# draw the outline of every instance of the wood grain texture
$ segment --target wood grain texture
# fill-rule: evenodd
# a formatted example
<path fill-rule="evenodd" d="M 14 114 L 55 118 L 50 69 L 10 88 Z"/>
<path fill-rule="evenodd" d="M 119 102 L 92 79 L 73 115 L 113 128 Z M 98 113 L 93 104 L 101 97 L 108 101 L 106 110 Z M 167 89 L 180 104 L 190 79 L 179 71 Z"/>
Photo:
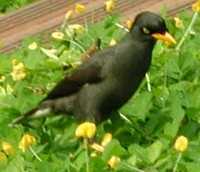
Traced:
<path fill-rule="evenodd" d="M 55 30 L 59 27 L 62 22 L 67 11 L 74 8 L 74 4 L 81 3 L 87 6 L 87 10 L 84 14 L 80 15 L 75 15 L 70 21 L 70 23 L 84 23 L 85 19 L 88 22 L 96 22 L 100 20 L 107 15 L 104 9 L 104 1 L 102 0 L 46 0 L 42 0 L 24 8 L 7 15 L 0 17 L 0 42 L 4 45 L 0 48 L 0 52 L 8 52 L 15 48 L 19 46 L 20 41 L 29 36 L 36 35 L 40 33 L 51 32 Z M 116 10 L 121 13 L 124 19 L 130 18 L 134 18 L 136 14 L 142 11 L 146 10 L 156 12 L 160 11 L 161 7 L 165 7 L 168 11 L 169 14 L 173 15 L 178 12 L 184 9 L 190 8 L 192 3 L 196 0 L 118 0 Z"/>

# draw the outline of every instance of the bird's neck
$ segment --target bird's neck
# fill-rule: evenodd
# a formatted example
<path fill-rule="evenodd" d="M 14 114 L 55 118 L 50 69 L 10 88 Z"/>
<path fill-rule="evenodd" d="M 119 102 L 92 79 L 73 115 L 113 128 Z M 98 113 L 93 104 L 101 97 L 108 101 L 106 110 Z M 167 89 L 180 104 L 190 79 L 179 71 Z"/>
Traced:
<path fill-rule="evenodd" d="M 133 74 L 138 75 L 138 77 L 142 77 L 148 71 L 151 61 L 153 46 L 151 43 L 150 46 L 148 42 L 146 42 L 136 41 L 132 39 L 132 37 L 128 34 L 120 45 L 121 47 L 116 50 L 116 51 L 120 51 L 116 53 L 119 54 L 120 54 L 122 49 L 128 49 L 127 52 L 122 52 L 127 54 L 123 56 L 118 56 L 113 65 L 113 69 L 115 72 L 116 76 L 128 78 L 131 78 Z"/>

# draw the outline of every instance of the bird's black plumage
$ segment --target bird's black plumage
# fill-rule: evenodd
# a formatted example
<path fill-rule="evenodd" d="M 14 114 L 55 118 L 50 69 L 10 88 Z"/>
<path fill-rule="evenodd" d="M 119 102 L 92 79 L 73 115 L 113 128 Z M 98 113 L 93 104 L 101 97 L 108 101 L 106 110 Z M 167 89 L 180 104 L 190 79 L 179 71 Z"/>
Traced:
<path fill-rule="evenodd" d="M 149 12 L 143 12 L 136 16 L 134 24 L 129 33 L 127 33 L 123 39 L 115 46 L 107 48 L 97 52 L 80 66 L 69 76 L 67 76 L 61 81 L 55 87 L 39 105 L 37 108 L 27 113 L 25 117 L 33 115 L 42 110 L 47 109 L 51 111 L 69 113 L 73 113 L 78 119 L 85 120 L 100 121 L 109 117 L 109 114 L 113 111 L 121 107 L 134 94 L 149 68 L 151 62 L 152 52 L 156 39 L 152 37 L 152 34 L 157 33 L 165 33 L 167 30 L 164 20 L 159 15 Z"/>

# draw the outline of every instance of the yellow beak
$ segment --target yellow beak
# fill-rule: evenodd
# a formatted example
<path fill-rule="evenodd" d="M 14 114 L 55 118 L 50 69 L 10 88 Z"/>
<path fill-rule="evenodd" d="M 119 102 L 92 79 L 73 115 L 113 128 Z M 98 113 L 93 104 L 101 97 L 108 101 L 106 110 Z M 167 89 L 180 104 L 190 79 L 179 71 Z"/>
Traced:
<path fill-rule="evenodd" d="M 152 34 L 152 35 L 155 39 L 163 41 L 167 46 L 171 45 L 172 44 L 176 44 L 176 41 L 172 35 L 171 35 L 167 32 L 163 33 L 165 34 L 157 33 Z"/>

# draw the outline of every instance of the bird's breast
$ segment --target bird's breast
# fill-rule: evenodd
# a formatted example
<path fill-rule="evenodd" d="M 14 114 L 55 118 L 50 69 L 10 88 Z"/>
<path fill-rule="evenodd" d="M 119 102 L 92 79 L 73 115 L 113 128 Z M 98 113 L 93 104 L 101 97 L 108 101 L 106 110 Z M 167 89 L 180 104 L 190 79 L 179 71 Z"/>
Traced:
<path fill-rule="evenodd" d="M 104 113 L 110 113 L 111 111 L 119 109 L 119 108 L 129 100 L 136 90 L 137 89 L 142 78 L 141 79 L 137 78 L 134 79 L 136 80 L 126 80 L 117 78 L 113 79 L 112 77 L 112 80 L 108 81 L 107 80 L 107 84 L 103 83 L 105 84 L 102 89 L 101 89 L 103 93 L 102 96 L 101 108 Z"/>

